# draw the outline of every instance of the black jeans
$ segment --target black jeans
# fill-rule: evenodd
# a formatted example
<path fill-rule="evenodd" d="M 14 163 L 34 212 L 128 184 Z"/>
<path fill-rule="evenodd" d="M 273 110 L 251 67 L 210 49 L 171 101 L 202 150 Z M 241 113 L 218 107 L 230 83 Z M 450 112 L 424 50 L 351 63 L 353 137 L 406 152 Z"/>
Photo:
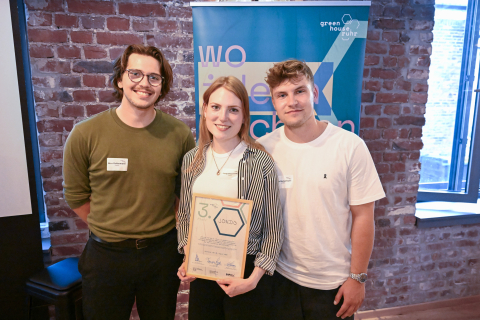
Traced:
<path fill-rule="evenodd" d="M 136 300 L 138 313 L 142 320 L 155 319 L 174 319 L 175 315 L 177 294 L 180 282 L 176 274 L 178 268 L 182 262 L 183 256 L 177 252 L 177 243 L 176 228 L 162 236 L 162 241 L 143 249 L 111 247 L 96 241 L 90 238 L 79 261 L 79 270 L 82 275 L 83 307 L 85 319 L 91 320 L 95 319 L 104 320 L 128 320 L 135 300 Z"/>
<path fill-rule="evenodd" d="M 267 275 L 263 275 L 255 289 L 246 293 L 230 298 L 216 282 L 211 280 L 197 279 L 190 283 L 189 311 L 188 314 L 188 320 L 221 320 L 225 319 L 230 320 L 236 319 L 237 320 L 258 320 L 275 319 L 270 316 L 272 297 L 273 294 L 272 289 L 272 277 Z M 247 255 L 246 260 L 244 278 L 248 278 L 255 268 L 254 264 L 255 256 L 251 255 Z"/>
<path fill-rule="evenodd" d="M 277 272 L 273 275 L 274 284 L 273 288 L 274 292 L 273 303 L 275 306 L 272 310 L 272 318 L 279 320 L 336 320 L 341 319 L 335 315 L 340 309 L 343 303 L 343 297 L 337 305 L 333 304 L 335 296 L 338 292 L 339 288 L 328 290 L 321 290 L 309 288 L 301 286 L 286 278 Z M 354 316 L 344 318 L 347 320 L 353 320 Z"/>

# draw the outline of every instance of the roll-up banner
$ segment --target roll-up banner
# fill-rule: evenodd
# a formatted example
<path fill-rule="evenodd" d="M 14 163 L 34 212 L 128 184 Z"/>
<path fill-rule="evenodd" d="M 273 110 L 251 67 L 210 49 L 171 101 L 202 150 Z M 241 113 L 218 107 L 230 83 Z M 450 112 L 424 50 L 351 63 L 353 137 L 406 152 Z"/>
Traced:
<path fill-rule="evenodd" d="M 251 116 L 251 125 L 250 134 L 255 139 L 283 125 L 276 115 L 265 79 L 267 70 L 272 67 L 274 63 L 293 58 L 305 61 L 314 74 L 314 82 L 319 92 L 319 97 L 314 102 L 316 117 L 358 134 L 359 129 L 363 68 L 370 1 L 345 1 L 305 2 L 192 2 L 195 73 L 196 123 L 198 129 L 204 92 L 217 77 L 232 75 L 241 80 L 246 87 L 249 97 Z"/>

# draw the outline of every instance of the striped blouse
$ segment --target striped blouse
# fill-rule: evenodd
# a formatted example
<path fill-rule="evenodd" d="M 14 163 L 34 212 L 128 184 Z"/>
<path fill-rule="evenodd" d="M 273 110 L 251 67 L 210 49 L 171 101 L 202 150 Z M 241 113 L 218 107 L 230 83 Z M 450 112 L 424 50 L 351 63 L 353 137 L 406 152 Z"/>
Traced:
<path fill-rule="evenodd" d="M 278 182 L 274 162 L 266 152 L 253 148 L 247 147 L 239 163 L 238 172 L 238 199 L 253 200 L 250 230 L 247 249 L 247 254 L 256 256 L 254 265 L 265 270 L 268 275 L 273 275 L 284 237 L 284 233 L 282 209 L 279 197 Z M 196 179 L 205 169 L 206 147 L 204 149 L 204 155 L 200 170 L 196 172 L 186 171 L 192 162 L 199 147 L 195 147 L 184 156 L 182 167 L 182 183 L 177 227 L 178 231 L 179 252 L 183 254 L 183 247 L 187 244 L 190 215 L 190 207 L 192 199 L 192 187 Z"/>

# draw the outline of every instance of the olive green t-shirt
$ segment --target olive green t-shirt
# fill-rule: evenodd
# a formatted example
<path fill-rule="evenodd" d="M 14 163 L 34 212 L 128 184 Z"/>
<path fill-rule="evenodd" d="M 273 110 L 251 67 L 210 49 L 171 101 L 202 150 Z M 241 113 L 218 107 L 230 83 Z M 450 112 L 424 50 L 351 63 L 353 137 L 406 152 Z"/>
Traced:
<path fill-rule="evenodd" d="M 101 239 L 114 242 L 130 238 L 149 238 L 165 234 L 175 226 L 175 215 L 174 210 L 175 196 L 179 196 L 181 183 L 181 166 L 184 154 L 195 146 L 195 142 L 188 126 L 179 120 L 158 110 L 154 122 L 143 128 L 134 128 L 127 125 L 120 120 L 113 108 L 77 124 L 70 134 L 65 144 L 63 173 L 64 177 L 63 187 L 66 201 L 71 208 L 75 209 L 90 201 L 90 213 L 87 217 L 90 230 Z"/>

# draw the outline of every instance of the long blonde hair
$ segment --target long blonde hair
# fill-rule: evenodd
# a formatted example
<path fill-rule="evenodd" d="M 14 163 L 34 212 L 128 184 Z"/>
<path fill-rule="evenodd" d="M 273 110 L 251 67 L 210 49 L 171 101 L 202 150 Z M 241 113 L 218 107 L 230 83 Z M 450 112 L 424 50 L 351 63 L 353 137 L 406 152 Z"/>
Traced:
<path fill-rule="evenodd" d="M 193 171 L 199 169 L 200 165 L 203 161 L 203 157 L 205 146 L 213 140 L 213 136 L 209 131 L 206 124 L 206 120 L 204 115 L 205 109 L 209 102 L 209 98 L 213 92 L 222 87 L 231 92 L 241 100 L 241 106 L 244 118 L 244 121 L 238 133 L 240 140 L 246 143 L 251 148 L 257 149 L 265 151 L 264 147 L 249 136 L 250 124 L 250 115 L 248 94 L 246 88 L 240 80 L 233 76 L 228 76 L 226 77 L 220 77 L 215 80 L 203 94 L 203 104 L 201 113 L 198 144 L 198 150 L 191 164 L 187 170 L 191 170 Z"/>

